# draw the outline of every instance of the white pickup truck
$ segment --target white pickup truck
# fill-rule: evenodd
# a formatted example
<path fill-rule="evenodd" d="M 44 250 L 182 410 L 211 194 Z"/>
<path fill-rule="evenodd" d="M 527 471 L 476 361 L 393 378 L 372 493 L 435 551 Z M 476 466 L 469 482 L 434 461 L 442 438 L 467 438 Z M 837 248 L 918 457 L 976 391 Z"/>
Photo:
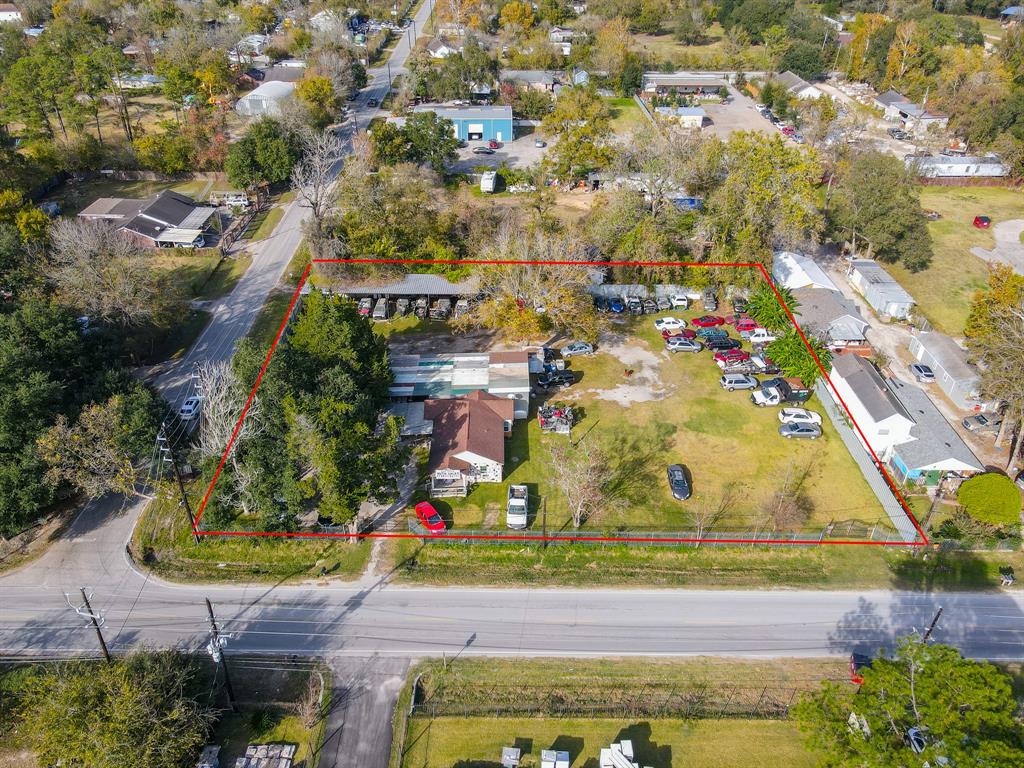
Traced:
<path fill-rule="evenodd" d="M 508 489 L 506 516 L 507 527 L 511 529 L 526 529 L 528 522 L 528 489 L 526 485 L 510 485 Z"/>
<path fill-rule="evenodd" d="M 778 337 L 767 329 L 759 327 L 751 331 L 742 332 L 741 336 L 752 344 L 766 344 L 776 341 Z"/>

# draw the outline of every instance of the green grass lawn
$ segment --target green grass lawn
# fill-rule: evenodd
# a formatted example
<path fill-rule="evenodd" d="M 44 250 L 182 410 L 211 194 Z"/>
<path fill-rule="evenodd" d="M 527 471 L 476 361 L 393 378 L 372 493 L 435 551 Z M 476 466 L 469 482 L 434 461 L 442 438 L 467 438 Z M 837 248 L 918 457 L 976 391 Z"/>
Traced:
<path fill-rule="evenodd" d="M 971 19 L 978 22 L 983 35 L 990 39 L 994 38 L 1001 41 L 1004 31 L 1004 29 L 998 19 L 987 18 L 979 16 L 967 16 Z"/>
<path fill-rule="evenodd" d="M 251 258 L 243 253 L 236 258 L 223 258 L 215 251 L 202 250 L 195 252 L 179 249 L 161 249 L 156 252 L 155 258 L 158 266 L 172 272 L 172 278 L 175 284 L 183 289 L 190 299 L 208 300 L 220 297 L 229 293 L 251 264 Z"/>
<path fill-rule="evenodd" d="M 721 372 L 707 353 L 662 355 L 663 343 L 649 316 L 616 328 L 633 332 L 624 342 L 629 348 L 646 350 L 657 362 L 662 398 L 624 406 L 605 397 L 630 385 L 623 377 L 624 362 L 608 352 L 571 360 L 570 369 L 577 372 L 578 383 L 551 398 L 583 408 L 585 416 L 574 428 L 572 438 L 598 444 L 611 457 L 613 501 L 585 524 L 584 530 L 693 530 L 691 513 L 731 498 L 728 514 L 715 529 L 723 531 L 765 530 L 771 503 L 788 476 L 807 472 L 803 488 L 810 510 L 806 520 L 779 527 L 785 530 L 819 530 L 831 521 L 857 521 L 889 525 L 883 511 L 832 425 L 826 419 L 823 437 L 815 441 L 785 440 L 778 435 L 778 409 L 754 407 L 747 392 L 727 392 L 718 385 Z M 552 465 L 548 445 L 567 440 L 566 436 L 542 433 L 535 418 L 517 422 L 506 448 L 505 483 L 527 483 L 536 506 L 541 498 L 547 501 L 549 530 L 570 529 L 569 516 L 559 491 L 550 480 L 559 470 Z M 439 510 L 450 507 L 455 527 L 503 527 L 504 484 L 479 484 L 466 499 L 438 501 Z M 684 503 L 672 499 L 664 475 L 666 465 L 682 462 L 692 474 L 693 497 Z M 635 367 L 637 380 L 649 370 Z M 692 319 L 696 313 L 680 313 Z M 540 519 L 532 527 L 539 531 Z"/>
<path fill-rule="evenodd" d="M 327 575 L 354 578 L 364 570 L 369 558 L 371 544 L 364 540 L 356 544 L 338 540 L 235 537 L 204 537 L 199 544 L 194 543 L 184 511 L 178 505 L 177 496 L 173 495 L 149 503 L 133 533 L 131 549 L 136 561 L 159 575 L 173 580 L 202 582 L 240 580 L 277 582 L 319 576 L 323 570 Z M 196 484 L 190 488 L 193 509 L 197 509 L 206 487 Z"/>
<path fill-rule="evenodd" d="M 57 201 L 61 207 L 62 215 L 73 216 L 100 197 L 148 198 L 168 189 L 190 196 L 199 196 L 208 186 L 209 182 L 203 179 L 187 181 L 122 181 L 102 178 L 78 183 L 67 183 L 45 199 Z"/>
<path fill-rule="evenodd" d="M 632 35 L 638 51 L 652 59 L 660 61 L 668 61 L 681 66 L 692 67 L 716 68 L 726 65 L 725 30 L 716 21 L 708 29 L 706 41 L 698 45 L 686 45 L 676 40 L 670 32 L 655 35 L 636 33 Z M 747 65 L 764 66 L 764 47 L 759 45 L 749 45 L 745 51 L 742 58 Z"/>
<path fill-rule="evenodd" d="M 249 241 L 259 241 L 267 238 L 272 235 L 274 230 L 283 217 L 284 213 L 284 209 L 278 206 L 274 206 L 266 209 L 254 216 L 243 233 L 241 239 Z"/>
<path fill-rule="evenodd" d="M 259 722 L 259 713 L 252 711 L 243 711 L 239 713 L 227 713 L 215 727 L 214 742 L 222 745 L 220 760 L 223 766 L 234 766 L 236 759 L 245 755 L 246 747 L 250 744 L 293 744 L 297 746 L 293 765 L 305 768 L 313 768 L 315 761 L 309 758 L 315 754 L 323 737 L 322 726 L 311 729 L 305 728 L 299 717 L 276 707 L 265 709 L 266 722 Z"/>
<path fill-rule="evenodd" d="M 635 131 L 643 127 L 647 120 L 641 109 L 632 98 L 605 98 L 611 112 L 611 128 L 614 133 L 623 134 Z"/>
<path fill-rule="evenodd" d="M 898 265 L 886 265 L 891 273 L 915 298 L 919 310 L 937 329 L 954 336 L 962 335 L 972 294 L 986 284 L 988 273 L 986 262 L 970 253 L 971 247 L 978 246 L 988 249 L 994 246 L 993 233 L 971 226 L 975 215 L 989 215 L 995 222 L 1024 217 L 1024 199 L 1018 190 L 983 187 L 923 187 L 921 193 L 922 208 L 938 211 L 943 218 L 928 225 L 934 243 L 934 258 L 929 268 L 917 273 L 911 273 Z"/>
<path fill-rule="evenodd" d="M 723 719 L 701 720 L 652 719 L 645 720 L 520 718 L 467 718 L 445 717 L 431 719 L 415 717 L 410 720 L 407 742 L 409 746 L 402 764 L 405 768 L 437 768 L 498 766 L 502 747 L 517 745 L 523 750 L 521 766 L 528 768 L 539 766 L 541 749 L 567 749 L 576 768 L 596 766 L 602 749 L 623 738 L 631 739 L 638 764 L 654 768 L 670 768 L 684 765 L 705 768 L 772 768 L 785 765 L 789 768 L 811 767 L 817 764 L 816 755 L 805 749 L 795 725 L 788 721 Z"/>

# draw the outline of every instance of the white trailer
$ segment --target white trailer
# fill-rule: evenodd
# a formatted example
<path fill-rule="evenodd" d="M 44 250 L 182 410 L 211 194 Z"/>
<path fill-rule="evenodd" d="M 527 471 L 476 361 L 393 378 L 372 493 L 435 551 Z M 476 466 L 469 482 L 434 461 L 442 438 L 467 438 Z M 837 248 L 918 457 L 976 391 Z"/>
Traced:
<path fill-rule="evenodd" d="M 481 192 L 486 193 L 491 193 L 495 192 L 497 175 L 496 171 L 487 171 L 482 174 L 480 185 Z"/>

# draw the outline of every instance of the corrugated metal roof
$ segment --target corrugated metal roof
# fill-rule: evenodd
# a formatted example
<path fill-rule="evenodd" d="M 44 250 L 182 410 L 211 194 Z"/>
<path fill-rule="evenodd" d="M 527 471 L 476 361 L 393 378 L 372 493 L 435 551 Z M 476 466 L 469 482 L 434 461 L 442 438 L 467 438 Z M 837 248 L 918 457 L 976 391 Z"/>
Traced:
<path fill-rule="evenodd" d="M 512 120 L 512 107 L 507 105 L 469 106 L 464 107 L 440 105 L 419 105 L 413 108 L 413 112 L 433 112 L 439 117 L 453 120 L 470 120 L 479 119 Z"/>
<path fill-rule="evenodd" d="M 348 295 L 363 295 L 372 294 L 376 295 L 397 296 L 427 295 L 432 296 L 457 296 L 472 295 L 476 293 L 478 282 L 475 277 L 454 284 L 442 275 L 422 273 L 412 273 L 396 281 L 365 282 L 336 288 L 336 292 Z"/>
<path fill-rule="evenodd" d="M 887 384 L 915 423 L 910 432 L 914 440 L 896 445 L 895 452 L 910 469 L 925 469 L 944 462 L 955 461 L 963 465 L 962 469 L 979 471 L 983 469 L 982 464 L 938 410 L 929 397 L 918 387 L 891 378 Z"/>

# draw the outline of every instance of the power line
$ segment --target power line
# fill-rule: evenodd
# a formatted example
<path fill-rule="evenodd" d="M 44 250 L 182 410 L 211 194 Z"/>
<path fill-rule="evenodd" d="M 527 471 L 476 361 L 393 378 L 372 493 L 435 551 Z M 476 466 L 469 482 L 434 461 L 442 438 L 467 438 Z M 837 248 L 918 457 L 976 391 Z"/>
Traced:
<path fill-rule="evenodd" d="M 93 612 L 91 608 L 89 596 L 84 587 L 79 590 L 83 601 L 81 606 L 74 606 L 71 602 L 69 597 L 65 592 L 65 598 L 69 606 L 75 611 L 77 615 L 89 618 L 95 631 L 103 656 L 107 663 L 111 663 L 112 659 L 101 629 L 106 620 L 103 617 Z"/>
<path fill-rule="evenodd" d="M 160 445 L 161 461 L 170 464 L 179 488 L 181 497 L 180 504 L 186 511 L 189 521 L 192 534 L 196 544 L 200 543 L 200 538 L 196 529 L 196 521 L 177 461 L 173 447 L 165 434 L 162 426 L 160 432 L 157 437 L 157 441 Z"/>

